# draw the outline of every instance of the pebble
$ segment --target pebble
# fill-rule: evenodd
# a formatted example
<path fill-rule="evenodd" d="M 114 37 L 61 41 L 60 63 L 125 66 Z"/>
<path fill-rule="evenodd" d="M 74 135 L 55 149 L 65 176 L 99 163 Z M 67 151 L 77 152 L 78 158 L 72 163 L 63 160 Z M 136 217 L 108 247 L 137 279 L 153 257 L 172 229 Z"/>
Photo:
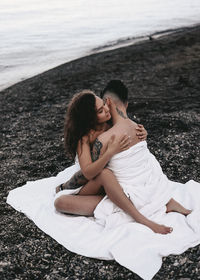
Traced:
<path fill-rule="evenodd" d="M 63 124 L 66 104 L 74 93 L 83 88 L 93 88 L 98 94 L 107 81 L 113 78 L 123 79 L 129 89 L 130 100 L 128 112 L 136 122 L 144 124 L 148 132 L 148 145 L 160 162 L 164 171 L 171 180 L 185 182 L 190 179 L 200 180 L 198 169 L 199 157 L 199 150 L 197 142 L 200 137 L 200 118 L 198 102 L 200 89 L 199 78 L 199 63 L 200 59 L 199 36 L 200 27 L 195 27 L 189 31 L 186 30 L 159 40 L 155 39 L 149 43 L 144 43 L 79 59 L 22 82 L 4 91 L 0 95 L 1 138 L 1 163 L 0 167 L 1 181 L 1 195 L 5 198 L 11 189 L 21 186 L 24 182 L 56 175 L 72 163 L 65 155 L 63 147 Z M 6 204 L 5 200 L 0 202 L 1 218 L 1 229 L 5 229 L 1 235 L 0 253 L 3 260 L 0 262 L 1 280 L 27 280 L 31 279 L 68 280 L 141 280 L 137 275 L 114 261 L 105 261 L 87 258 L 73 253 L 67 250 L 50 237 L 39 230 L 32 221 Z M 177 256 L 171 255 L 163 259 L 163 264 L 159 272 L 155 275 L 154 280 L 194 280 L 199 279 L 200 246 L 188 249 L 184 254 Z M 190 76 L 190 86 L 182 85 L 180 78 L 186 71 Z M 177 44 L 178 38 L 187 38 L 190 43 L 186 46 L 182 43 Z M 187 49 L 187 58 L 191 61 L 184 60 L 183 53 Z"/>

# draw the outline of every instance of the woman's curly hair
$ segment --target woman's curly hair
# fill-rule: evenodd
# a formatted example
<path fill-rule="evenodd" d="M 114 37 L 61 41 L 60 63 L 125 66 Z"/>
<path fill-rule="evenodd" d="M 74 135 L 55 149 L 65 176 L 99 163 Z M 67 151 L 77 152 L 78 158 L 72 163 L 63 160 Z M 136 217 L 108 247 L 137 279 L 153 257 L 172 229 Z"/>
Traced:
<path fill-rule="evenodd" d="M 79 140 L 84 136 L 88 134 L 91 129 L 95 129 L 97 124 L 96 101 L 94 92 L 88 90 L 84 90 L 79 93 L 74 95 L 68 106 L 65 119 L 64 130 L 64 144 L 67 155 L 73 160 L 75 159 L 78 143 Z"/>

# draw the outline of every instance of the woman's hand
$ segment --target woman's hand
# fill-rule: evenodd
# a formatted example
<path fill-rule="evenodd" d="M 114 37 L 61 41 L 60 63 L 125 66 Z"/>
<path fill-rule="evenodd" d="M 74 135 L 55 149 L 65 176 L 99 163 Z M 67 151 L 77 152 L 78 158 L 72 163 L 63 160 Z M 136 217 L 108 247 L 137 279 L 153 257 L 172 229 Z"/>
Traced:
<path fill-rule="evenodd" d="M 125 135 L 123 135 L 119 138 L 117 140 L 116 135 L 112 135 L 109 141 L 108 140 L 107 151 L 111 152 L 110 153 L 112 157 L 113 155 L 126 150 L 130 147 L 131 140 L 130 142 L 130 135 L 129 137 L 126 133 Z"/>
<path fill-rule="evenodd" d="M 57 194 L 60 190 L 60 186 L 61 185 L 57 186 L 55 191 L 56 191 Z"/>
<path fill-rule="evenodd" d="M 142 124 L 138 124 L 138 127 L 136 127 L 137 132 L 136 135 L 137 135 L 139 140 L 142 141 L 146 140 L 147 138 L 147 136 L 148 134 L 146 130 Z"/>
<path fill-rule="evenodd" d="M 90 140 L 90 139 L 89 135 L 86 135 L 82 137 L 81 140 L 82 144 L 89 144 Z"/>

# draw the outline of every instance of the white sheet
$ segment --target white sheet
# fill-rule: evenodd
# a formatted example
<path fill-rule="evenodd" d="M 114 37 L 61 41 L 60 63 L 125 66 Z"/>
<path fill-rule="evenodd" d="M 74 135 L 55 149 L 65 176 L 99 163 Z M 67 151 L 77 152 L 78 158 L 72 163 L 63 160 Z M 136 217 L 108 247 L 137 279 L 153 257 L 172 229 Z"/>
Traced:
<path fill-rule="evenodd" d="M 78 164 L 70 167 L 59 173 L 56 177 L 52 177 L 32 182 L 28 182 L 23 186 L 10 191 L 6 202 L 19 211 L 25 214 L 42 230 L 68 249 L 76 253 L 89 257 L 108 260 L 114 259 L 122 265 L 136 273 L 142 278 L 147 280 L 152 279 L 162 265 L 162 256 L 166 256 L 170 254 L 180 254 L 189 248 L 200 244 L 200 184 L 192 180 L 184 184 L 176 183 L 168 180 L 163 174 L 159 164 L 149 151 L 145 142 L 141 142 L 128 150 L 117 155 L 113 159 L 110 164 L 110 168 L 113 169 L 124 188 L 125 193 L 130 196 L 144 214 L 148 215 L 157 222 L 173 227 L 173 233 L 166 235 L 154 234 L 150 229 L 140 224 L 133 222 L 131 218 L 116 207 L 106 198 L 97 207 L 95 213 L 96 218 L 90 218 L 67 215 L 56 212 L 54 208 L 54 202 L 55 198 L 63 194 L 67 194 L 74 193 L 74 190 L 65 190 L 55 195 L 55 187 L 69 179 L 79 168 Z M 152 166 L 154 166 L 154 173 L 148 172 L 143 176 L 138 173 L 138 177 L 134 176 L 135 190 L 130 184 L 132 173 L 128 179 L 120 175 L 121 166 L 120 165 L 129 153 L 135 153 L 135 171 L 139 165 L 141 155 L 148 157 Z M 187 218 L 181 214 L 175 213 L 166 214 L 164 204 L 172 194 L 175 199 L 176 199 L 186 207 L 194 210 Z M 146 182 L 155 182 L 159 178 L 163 184 L 158 183 L 159 189 L 155 189 L 155 186 Z M 153 192 L 161 198 L 161 203 L 155 203 Z M 136 183 L 140 183 L 141 189 L 140 193 Z M 148 196 L 145 195 L 145 191 L 149 185 Z M 148 169 L 147 163 L 146 159 L 145 164 Z M 148 208 L 146 205 L 148 199 Z M 137 196 L 133 196 L 134 192 Z"/>

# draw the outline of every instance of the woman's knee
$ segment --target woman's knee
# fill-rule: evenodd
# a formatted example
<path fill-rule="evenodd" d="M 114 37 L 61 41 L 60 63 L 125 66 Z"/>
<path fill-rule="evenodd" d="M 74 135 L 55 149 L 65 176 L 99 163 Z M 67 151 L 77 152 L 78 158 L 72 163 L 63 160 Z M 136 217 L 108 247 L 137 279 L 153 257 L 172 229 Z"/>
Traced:
<path fill-rule="evenodd" d="M 57 211 L 63 211 L 64 209 L 66 210 L 68 206 L 69 208 L 70 202 L 70 196 L 63 195 L 59 197 L 54 201 L 54 205 Z"/>
<path fill-rule="evenodd" d="M 104 168 L 99 175 L 100 177 L 104 177 L 109 175 L 112 171 L 107 168 Z"/>
<path fill-rule="evenodd" d="M 54 202 L 54 206 L 58 212 L 60 210 L 62 202 L 62 198 L 60 197 L 58 197 Z"/>

